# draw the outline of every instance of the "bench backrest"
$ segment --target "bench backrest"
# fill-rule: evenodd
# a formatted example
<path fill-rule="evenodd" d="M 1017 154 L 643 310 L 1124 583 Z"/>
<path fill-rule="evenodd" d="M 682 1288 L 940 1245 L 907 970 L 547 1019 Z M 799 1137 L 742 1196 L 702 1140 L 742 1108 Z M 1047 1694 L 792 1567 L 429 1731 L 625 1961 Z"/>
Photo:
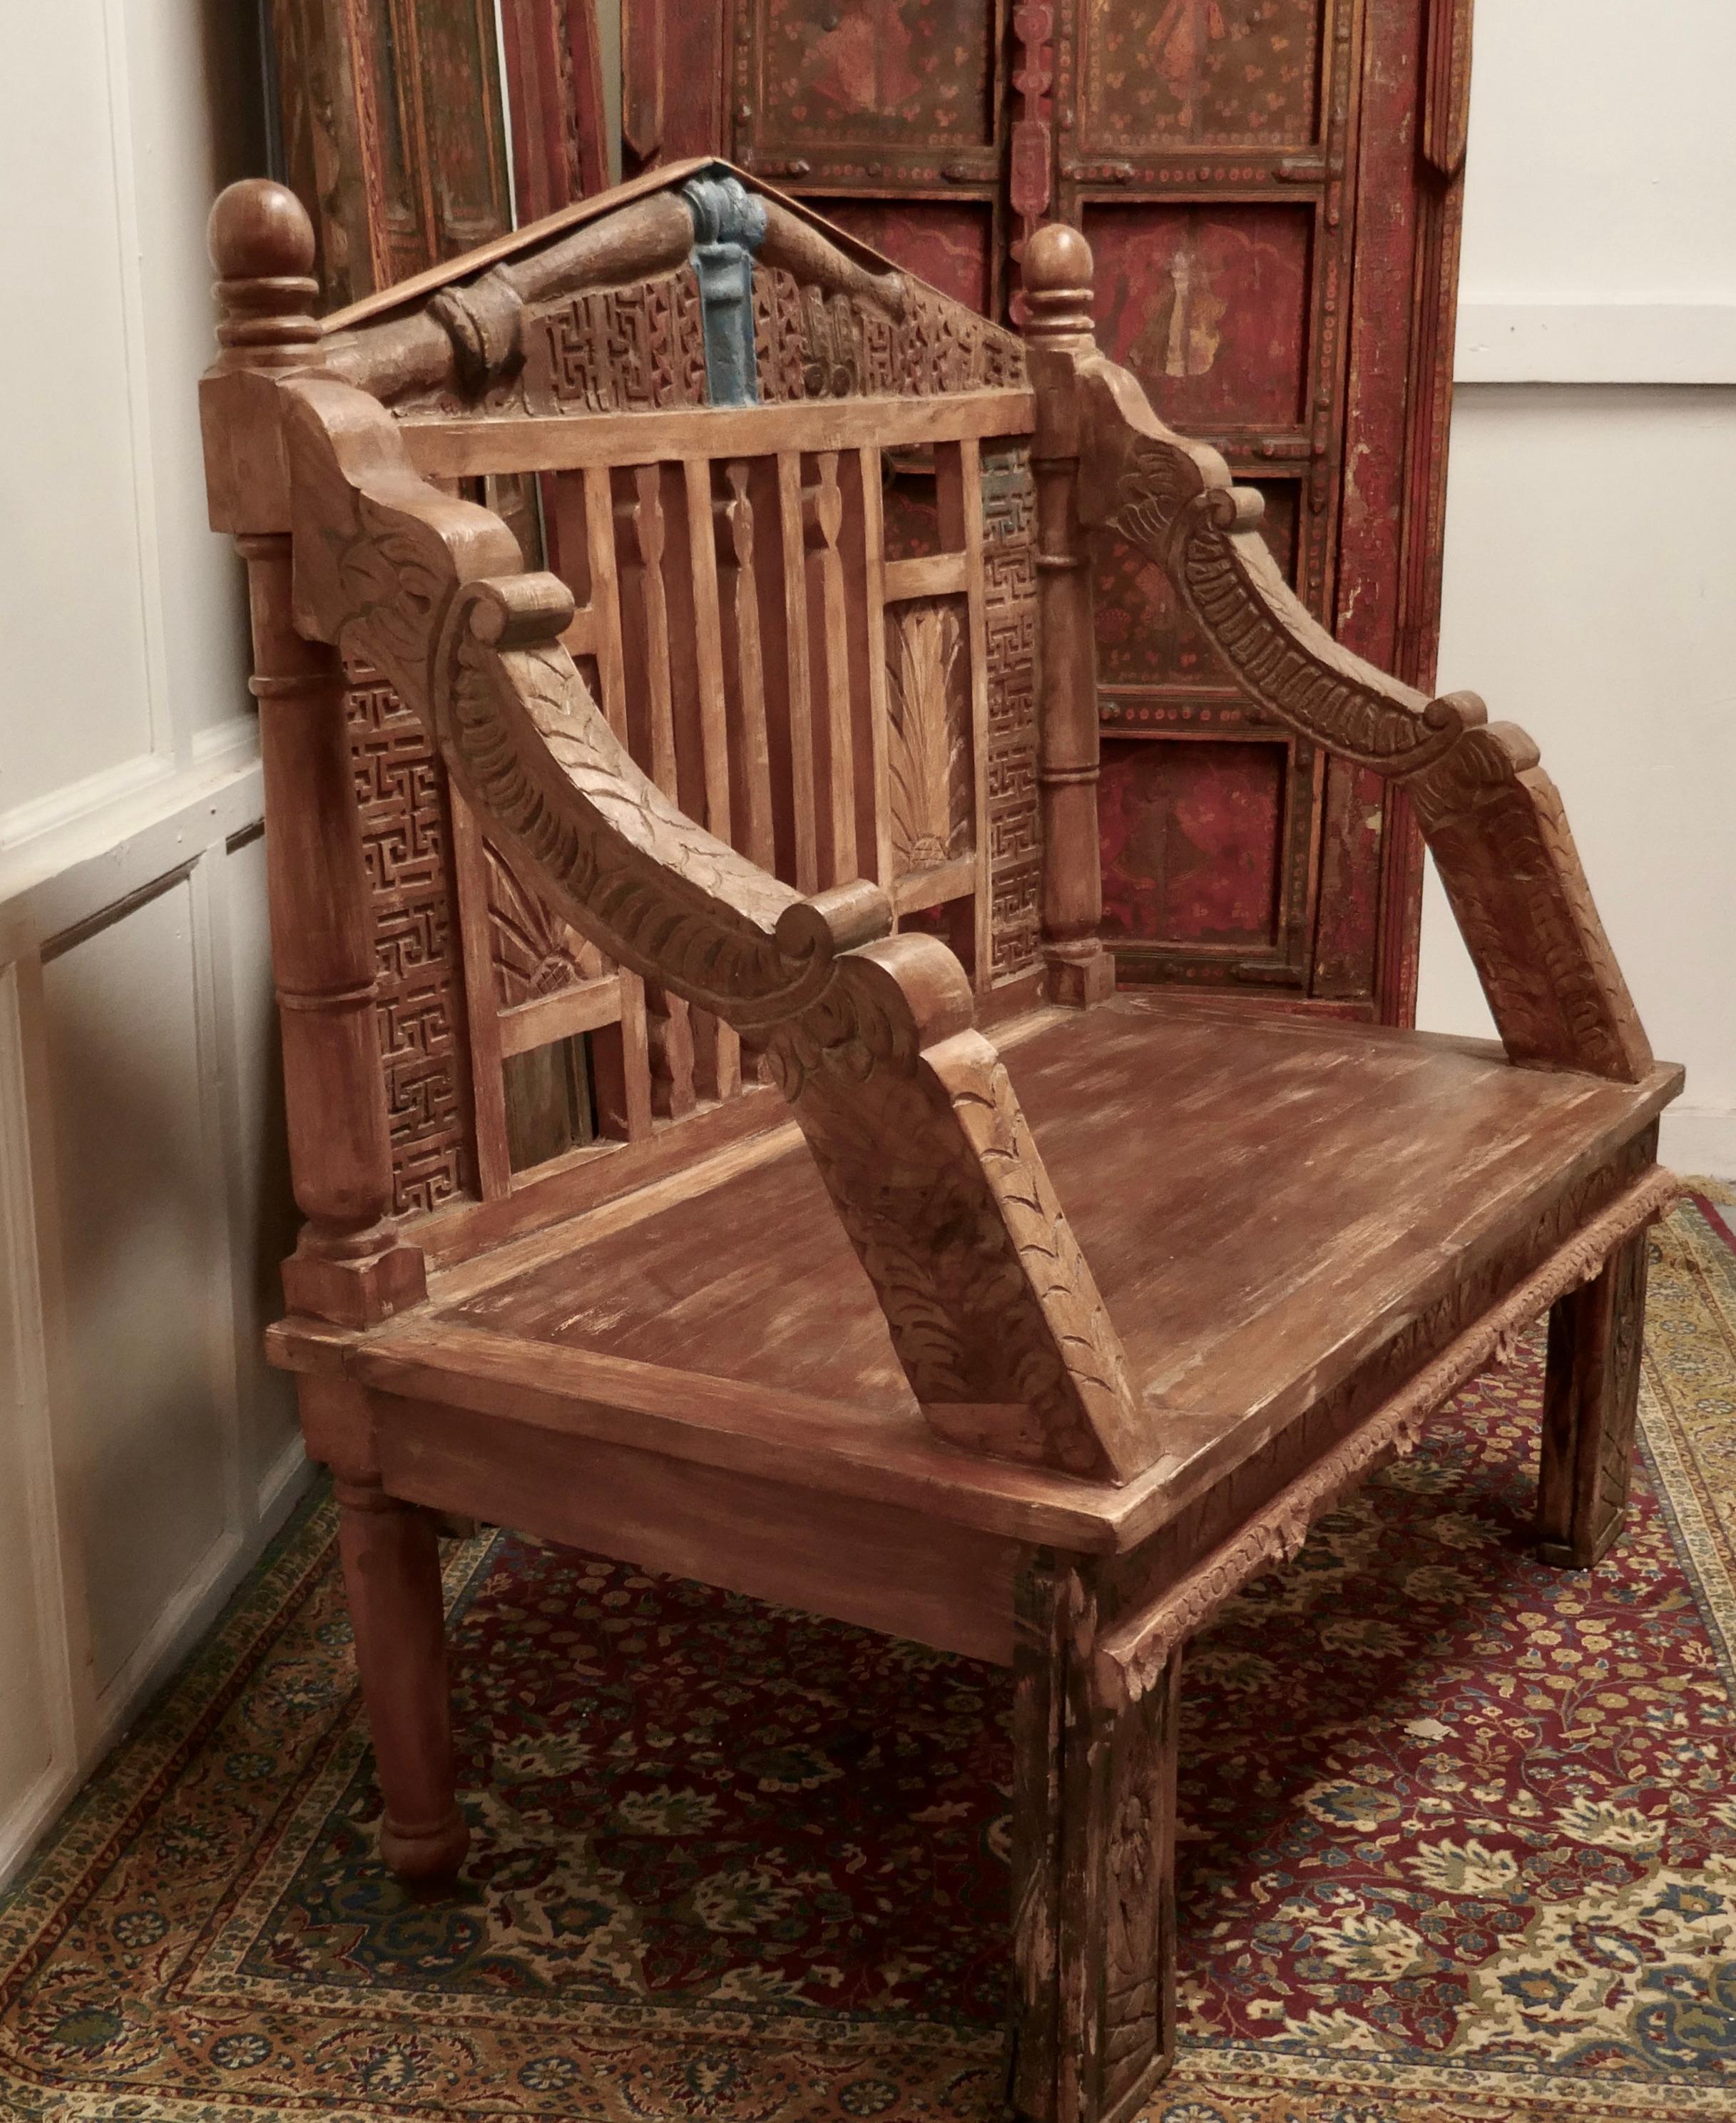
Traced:
<path fill-rule="evenodd" d="M 931 929 L 956 949 L 979 993 L 1029 988 L 1039 954 L 1032 401 L 1021 341 L 783 204 L 751 194 L 712 165 L 566 216 L 324 321 L 323 363 L 390 406 L 417 470 L 505 517 L 532 566 L 560 574 L 577 604 L 565 644 L 634 762 L 700 823 L 804 893 L 863 876 L 886 888 L 902 927 Z M 611 964 L 565 925 L 475 822 L 423 727 L 378 671 L 349 664 L 346 704 L 376 954 L 379 1043 L 391 1141 L 392 1211 L 435 1256 L 552 1216 L 784 1115 L 730 1029 Z"/>

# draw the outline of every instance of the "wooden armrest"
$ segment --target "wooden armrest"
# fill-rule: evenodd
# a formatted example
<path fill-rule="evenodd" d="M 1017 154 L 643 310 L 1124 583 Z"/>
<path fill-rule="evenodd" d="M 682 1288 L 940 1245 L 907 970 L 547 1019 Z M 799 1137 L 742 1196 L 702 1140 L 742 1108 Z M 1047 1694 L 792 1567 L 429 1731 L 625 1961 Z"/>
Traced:
<path fill-rule="evenodd" d="M 877 1291 L 900 1359 L 931 1425 L 965 1448 L 1121 1483 L 1157 1455 L 1152 1422 L 1131 1393 L 1123 1350 L 1048 1179 L 995 1048 L 974 1029 L 971 989 L 952 952 L 927 935 L 893 935 L 887 895 L 861 879 L 806 898 L 704 830 L 639 771 L 602 717 L 561 640 L 573 600 L 556 577 L 522 571 L 516 539 L 498 516 L 439 491 L 412 469 L 394 417 L 372 396 L 329 375 L 285 383 L 297 624 L 377 665 L 426 724 L 479 820 L 563 916 L 617 961 L 764 1042 L 767 1066 L 793 1106 L 845 1229 Z"/>
<path fill-rule="evenodd" d="M 1559 795 L 1531 739 L 1513 724 L 1489 723 L 1482 701 L 1463 691 L 1430 700 L 1346 651 L 1298 602 L 1259 533 L 1263 497 L 1235 485 L 1217 451 L 1173 433 L 1156 416 L 1136 378 L 1097 353 L 1089 334 L 1090 252 L 1076 232 L 1055 225 L 1036 232 L 1025 266 L 1032 371 L 1039 396 L 1039 449 L 1077 457 L 1079 518 L 1084 527 L 1112 531 L 1158 562 L 1246 696 L 1301 735 L 1399 784 L 1414 805 L 1510 1059 L 1638 1082 L 1652 1054 L 1589 892 Z"/>

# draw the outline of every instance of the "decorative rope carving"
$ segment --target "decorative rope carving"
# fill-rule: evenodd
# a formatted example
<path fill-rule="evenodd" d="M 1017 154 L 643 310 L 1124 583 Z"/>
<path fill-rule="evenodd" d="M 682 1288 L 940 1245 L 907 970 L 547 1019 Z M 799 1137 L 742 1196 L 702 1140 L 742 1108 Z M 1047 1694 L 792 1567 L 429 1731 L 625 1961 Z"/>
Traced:
<path fill-rule="evenodd" d="M 1104 1636 L 1097 1647 L 1093 1672 L 1098 1702 L 1108 1710 L 1136 1700 L 1160 1678 L 1172 1654 L 1245 1584 L 1297 1554 L 1313 1524 L 1353 1486 L 1383 1465 L 1414 1451 L 1427 1419 L 1462 1385 L 1495 1361 L 1505 1361 L 1518 1336 L 1560 1298 L 1593 1278 L 1622 1243 L 1655 1220 L 1683 1188 L 1673 1174 L 1656 1168 L 1583 1226 L 1575 1236 L 1400 1389 L 1337 1447 L 1284 1488 L 1244 1526 L 1151 1605 Z"/>

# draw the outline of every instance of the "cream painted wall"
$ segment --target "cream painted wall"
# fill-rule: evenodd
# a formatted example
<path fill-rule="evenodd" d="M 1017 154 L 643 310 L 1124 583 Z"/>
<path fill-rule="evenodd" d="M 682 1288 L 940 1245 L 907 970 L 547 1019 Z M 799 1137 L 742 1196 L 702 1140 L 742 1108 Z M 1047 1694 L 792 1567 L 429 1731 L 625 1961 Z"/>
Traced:
<path fill-rule="evenodd" d="M 1664 1122 L 1663 1155 L 1682 1169 L 1736 1176 L 1736 527 L 1724 498 L 1736 472 L 1736 143 L 1726 92 L 1736 69 L 1736 12 L 1725 0 L 1478 0 L 1450 476 L 1439 685 L 1473 689 L 1535 736 L 1565 798 L 1598 904 L 1658 1052 L 1688 1065 L 1687 1091 Z M 1488 1013 L 1433 876 L 1425 905 L 1418 1020 L 1439 1029 L 1487 1032 Z M 1563 54 L 1596 55 L 1595 63 L 1564 66 Z"/>
<path fill-rule="evenodd" d="M 0 7 L 0 190 L 11 204 L 3 248 L 10 287 L 28 292 L 0 346 L 8 437 L 0 457 L 0 1877 L 5 1874 L 221 1601 L 306 1477 L 288 1392 L 261 1361 L 259 1333 L 287 1222 L 264 931 L 260 785 L 238 562 L 206 526 L 194 386 L 213 342 L 203 223 L 213 191 L 264 159 L 252 0 L 59 0 L 53 8 Z"/>

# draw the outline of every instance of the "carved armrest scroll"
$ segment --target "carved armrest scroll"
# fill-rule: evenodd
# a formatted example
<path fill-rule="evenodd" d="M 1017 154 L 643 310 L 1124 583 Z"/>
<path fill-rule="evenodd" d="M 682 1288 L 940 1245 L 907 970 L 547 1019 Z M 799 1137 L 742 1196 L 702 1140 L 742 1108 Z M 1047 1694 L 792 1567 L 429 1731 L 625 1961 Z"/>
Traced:
<path fill-rule="evenodd" d="M 793 1105 L 844 1226 L 877 1292 L 905 1374 L 932 1427 L 964 1448 L 1120 1482 L 1150 1464 L 1158 1446 L 1129 1382 L 1124 1355 L 994 1047 L 972 1028 L 972 995 L 958 960 L 933 937 L 891 935 L 891 908 L 880 888 L 863 880 L 806 898 L 702 829 L 643 775 L 607 727 L 560 639 L 573 606 L 557 578 L 522 572 L 513 536 L 490 511 L 443 494 L 413 471 L 394 418 L 373 398 L 327 375 L 286 383 L 298 624 L 374 663 L 429 726 L 449 769 L 485 826 L 566 920 L 620 962 L 764 1041 L 768 1068 Z"/>
<path fill-rule="evenodd" d="M 1219 452 L 1173 433 L 1156 417 L 1135 377 L 1100 355 L 1083 335 L 1064 344 L 1067 373 L 1060 387 L 1078 424 L 1079 518 L 1087 527 L 1113 531 L 1158 562 L 1247 696 L 1298 733 L 1397 782 L 1410 795 L 1510 1058 L 1633 1082 L 1651 1066 L 1650 1049 L 1589 893 L 1559 795 L 1530 738 L 1514 724 L 1488 722 L 1482 701 L 1467 692 L 1429 699 L 1345 650 L 1299 604 L 1258 531 L 1263 498 L 1235 485 Z M 1070 265 L 1079 239 L 1060 230 Z"/>

